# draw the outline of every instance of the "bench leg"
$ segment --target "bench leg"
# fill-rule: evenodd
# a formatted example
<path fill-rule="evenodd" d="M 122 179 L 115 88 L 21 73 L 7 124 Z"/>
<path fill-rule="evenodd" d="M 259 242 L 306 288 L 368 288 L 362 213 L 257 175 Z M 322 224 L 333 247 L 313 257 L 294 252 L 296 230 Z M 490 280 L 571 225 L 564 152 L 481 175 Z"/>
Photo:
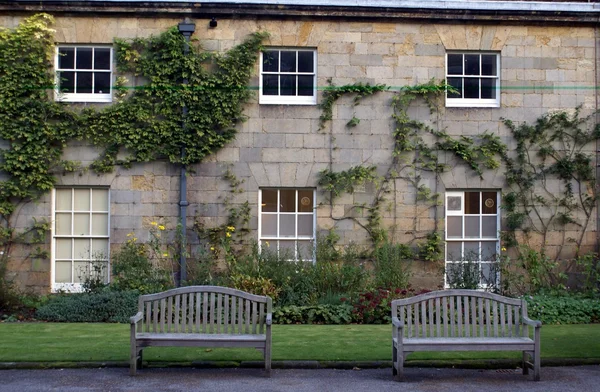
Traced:
<path fill-rule="evenodd" d="M 403 381 L 404 379 L 404 367 L 403 369 L 405 356 L 403 352 L 397 352 L 400 350 L 396 349 L 396 360 L 394 364 L 396 371 L 394 378 L 395 381 Z"/>
<path fill-rule="evenodd" d="M 136 374 L 138 362 L 137 359 L 137 347 L 133 344 L 130 349 L 130 376 L 135 376 Z"/>
<path fill-rule="evenodd" d="M 529 357 L 529 353 L 525 351 L 523 351 L 522 356 L 522 374 L 524 375 L 528 375 L 529 373 L 529 366 L 527 362 L 528 362 Z"/>
<path fill-rule="evenodd" d="M 392 346 L 392 350 L 393 364 L 392 368 L 393 372 L 393 376 L 396 376 L 397 374 L 396 364 L 397 362 L 397 351 L 393 343 Z"/>
<path fill-rule="evenodd" d="M 540 374 L 541 360 L 540 355 L 539 346 L 536 346 L 537 350 L 534 351 L 534 361 L 533 365 L 534 369 L 534 381 L 540 381 Z"/>
<path fill-rule="evenodd" d="M 271 377 L 271 347 L 268 343 L 265 347 L 264 353 L 265 367 L 265 372 L 267 377 Z"/>
<path fill-rule="evenodd" d="M 138 369 L 142 369 L 143 368 L 143 364 L 142 355 L 143 349 L 139 349 L 138 351 L 137 360 L 137 365 Z"/>

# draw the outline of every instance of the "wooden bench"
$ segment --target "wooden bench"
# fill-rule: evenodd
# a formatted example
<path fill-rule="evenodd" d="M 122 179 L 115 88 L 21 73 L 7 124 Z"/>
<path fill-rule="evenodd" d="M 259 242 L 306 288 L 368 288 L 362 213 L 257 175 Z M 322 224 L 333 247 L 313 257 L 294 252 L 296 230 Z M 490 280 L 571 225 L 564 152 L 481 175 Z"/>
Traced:
<path fill-rule="evenodd" d="M 529 368 L 533 368 L 535 382 L 540 379 L 540 334 L 541 322 L 532 320 L 527 317 L 527 308 L 525 300 L 509 298 L 500 295 L 472 290 L 442 290 L 428 293 L 405 299 L 392 300 L 393 346 L 393 375 L 398 382 L 404 377 L 403 365 L 407 354 L 417 351 L 523 351 L 523 374 L 528 374 Z M 529 327 L 534 327 L 534 338 L 530 338 Z M 532 360 L 528 361 L 528 355 Z"/>
<path fill-rule="evenodd" d="M 214 286 L 188 286 L 159 293 L 139 296 L 138 313 L 130 319 L 131 329 L 130 374 L 135 375 L 138 368 L 142 368 L 142 352 L 145 347 L 156 346 L 203 347 L 249 347 L 263 351 L 266 373 L 270 377 L 271 363 L 271 343 L 272 299 L 266 296 L 260 296 L 229 288 Z"/>

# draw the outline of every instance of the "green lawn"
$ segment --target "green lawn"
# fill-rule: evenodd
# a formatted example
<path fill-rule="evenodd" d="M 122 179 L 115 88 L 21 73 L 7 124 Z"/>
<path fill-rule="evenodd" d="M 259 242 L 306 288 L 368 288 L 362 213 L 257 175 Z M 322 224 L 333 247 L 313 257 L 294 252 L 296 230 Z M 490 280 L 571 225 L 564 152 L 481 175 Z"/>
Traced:
<path fill-rule="evenodd" d="M 127 361 L 129 353 L 129 325 L 123 324 L 47 323 L 0 323 L 0 362 L 23 362 L 28 361 L 51 362 L 89 361 Z M 273 360 L 362 361 L 391 361 L 391 325 L 274 325 L 273 330 Z M 542 358 L 600 358 L 600 324 L 586 325 L 548 325 L 542 327 Z M 228 361 L 261 360 L 262 356 L 257 350 L 249 349 L 148 348 L 144 352 L 144 359 L 151 361 Z M 518 359 L 520 354 L 516 352 L 447 352 L 443 353 L 413 353 L 407 360 L 496 359 Z"/>

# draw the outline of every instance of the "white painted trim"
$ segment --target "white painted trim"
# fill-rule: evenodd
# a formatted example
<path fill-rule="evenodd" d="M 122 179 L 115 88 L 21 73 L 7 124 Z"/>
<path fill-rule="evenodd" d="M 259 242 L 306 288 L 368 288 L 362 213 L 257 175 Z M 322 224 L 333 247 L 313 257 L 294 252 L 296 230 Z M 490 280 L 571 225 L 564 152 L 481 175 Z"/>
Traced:
<path fill-rule="evenodd" d="M 317 69 L 318 65 L 317 60 L 317 48 L 291 47 L 269 47 L 264 49 L 264 51 L 272 50 L 283 51 L 313 51 L 313 73 L 289 72 L 263 72 L 263 52 L 260 53 L 259 64 L 259 104 L 274 105 L 317 105 Z M 286 75 L 284 74 L 295 75 L 300 75 L 313 76 L 313 84 L 314 88 L 312 96 L 294 96 L 272 95 L 263 95 L 263 75 Z"/>

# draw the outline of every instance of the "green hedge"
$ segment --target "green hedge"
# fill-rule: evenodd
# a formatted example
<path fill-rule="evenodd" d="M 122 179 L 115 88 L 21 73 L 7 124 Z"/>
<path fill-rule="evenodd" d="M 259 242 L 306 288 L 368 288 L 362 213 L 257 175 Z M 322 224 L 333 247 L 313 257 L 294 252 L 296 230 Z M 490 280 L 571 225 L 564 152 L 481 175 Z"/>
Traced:
<path fill-rule="evenodd" d="M 273 314 L 273 322 L 276 324 L 348 324 L 352 322 L 352 306 L 348 305 L 326 305 L 304 306 L 298 306 L 292 305 L 274 309 Z"/>
<path fill-rule="evenodd" d="M 562 296 L 548 295 L 537 295 L 535 296 L 526 296 L 525 298 L 528 304 L 528 314 L 530 318 L 539 320 L 544 324 L 583 324 L 596 323 L 600 322 L 600 298 L 592 298 L 579 295 L 566 295 Z"/>
<path fill-rule="evenodd" d="M 101 291 L 103 292 L 90 293 L 63 294 L 51 297 L 47 303 L 39 308 L 36 313 L 36 318 L 39 320 L 57 322 L 116 322 L 125 323 L 129 322 L 129 318 L 137 313 L 137 305 L 139 293 L 135 291 Z"/>

